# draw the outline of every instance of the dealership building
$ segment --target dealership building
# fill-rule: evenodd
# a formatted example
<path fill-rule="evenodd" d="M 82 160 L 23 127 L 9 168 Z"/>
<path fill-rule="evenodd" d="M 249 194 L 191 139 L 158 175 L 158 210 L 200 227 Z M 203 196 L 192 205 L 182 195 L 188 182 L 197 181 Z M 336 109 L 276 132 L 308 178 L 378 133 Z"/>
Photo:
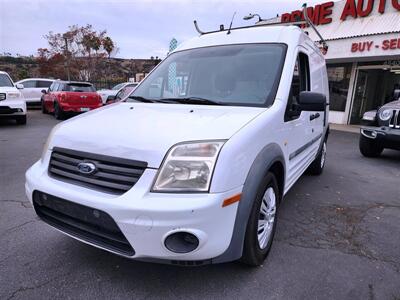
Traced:
<path fill-rule="evenodd" d="M 365 111 L 374 109 L 386 103 L 394 100 L 394 90 L 400 89 L 400 0 L 345 0 L 343 1 L 322 3 L 313 7 L 308 7 L 308 15 L 328 45 L 328 50 L 324 54 L 327 62 L 330 91 L 330 122 L 341 124 L 359 124 L 362 116 Z M 287 22 L 295 21 L 303 16 L 300 10 L 283 14 L 277 18 L 266 21 Z M 311 29 L 307 28 L 306 30 L 314 41 L 319 42 L 319 36 Z"/>

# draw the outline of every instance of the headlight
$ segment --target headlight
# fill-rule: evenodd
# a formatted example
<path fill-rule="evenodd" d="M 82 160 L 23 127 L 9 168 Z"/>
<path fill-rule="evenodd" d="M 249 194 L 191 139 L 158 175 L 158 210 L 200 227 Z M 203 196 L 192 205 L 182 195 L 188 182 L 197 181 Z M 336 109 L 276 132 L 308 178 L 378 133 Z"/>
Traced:
<path fill-rule="evenodd" d="M 9 92 L 8 94 L 7 92 L 7 97 L 10 99 L 14 99 L 21 98 L 21 93 L 17 92 Z"/>
<path fill-rule="evenodd" d="M 365 112 L 362 119 L 365 121 L 375 121 L 376 119 L 376 111 L 367 111 L 369 112 Z"/>
<path fill-rule="evenodd" d="M 225 141 L 211 141 L 209 142 L 198 142 L 179 144 L 170 149 L 161 167 L 157 178 L 152 190 L 155 192 L 208 192 L 213 172 L 218 155 Z"/>
<path fill-rule="evenodd" d="M 379 117 L 382 121 L 387 121 L 391 119 L 393 115 L 393 110 L 389 109 L 386 109 L 381 111 L 380 110 Z"/>

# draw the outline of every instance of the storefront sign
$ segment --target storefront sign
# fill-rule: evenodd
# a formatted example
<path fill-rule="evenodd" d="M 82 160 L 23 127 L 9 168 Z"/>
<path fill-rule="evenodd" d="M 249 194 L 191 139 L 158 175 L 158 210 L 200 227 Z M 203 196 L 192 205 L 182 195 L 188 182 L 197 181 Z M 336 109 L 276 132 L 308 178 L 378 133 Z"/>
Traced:
<path fill-rule="evenodd" d="M 340 15 L 340 20 L 345 21 L 350 17 L 355 18 L 361 18 L 368 17 L 372 12 L 377 11 L 381 14 L 385 13 L 386 2 L 390 3 L 393 8 L 400 11 L 400 0 L 347 0 L 342 11 Z M 333 22 L 332 15 L 335 3 L 336 2 L 331 1 L 312 7 L 307 7 L 307 14 L 312 22 L 316 25 L 320 25 L 329 24 Z M 281 18 L 281 22 L 294 22 L 298 20 L 304 20 L 304 16 L 302 10 L 297 10 L 290 13 L 282 14 Z"/>
<path fill-rule="evenodd" d="M 400 49 L 400 38 L 398 39 L 392 39 L 388 40 L 388 39 L 384 40 L 379 44 L 375 44 L 374 41 L 355 42 L 351 44 L 351 52 L 355 53 L 356 52 L 367 52 L 371 51 L 372 48 L 381 49 L 385 51 Z"/>

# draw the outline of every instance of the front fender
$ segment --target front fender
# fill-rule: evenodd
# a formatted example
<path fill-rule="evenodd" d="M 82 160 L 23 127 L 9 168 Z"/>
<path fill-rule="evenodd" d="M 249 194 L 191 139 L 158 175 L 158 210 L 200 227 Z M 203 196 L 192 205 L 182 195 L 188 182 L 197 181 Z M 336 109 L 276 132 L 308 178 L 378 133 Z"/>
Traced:
<path fill-rule="evenodd" d="M 271 144 L 264 147 L 256 157 L 249 171 L 245 181 L 240 202 L 239 202 L 232 238 L 229 247 L 221 256 L 217 257 L 212 260 L 213 263 L 220 263 L 237 260 L 237 259 L 241 258 L 242 254 L 246 230 L 248 221 L 256 194 L 258 190 L 262 180 L 271 167 L 276 162 L 280 162 L 284 167 L 285 165 L 284 155 L 280 147 L 276 144 Z M 284 186 L 280 192 L 283 194 Z M 283 174 L 283 178 L 285 178 L 285 174 Z"/>

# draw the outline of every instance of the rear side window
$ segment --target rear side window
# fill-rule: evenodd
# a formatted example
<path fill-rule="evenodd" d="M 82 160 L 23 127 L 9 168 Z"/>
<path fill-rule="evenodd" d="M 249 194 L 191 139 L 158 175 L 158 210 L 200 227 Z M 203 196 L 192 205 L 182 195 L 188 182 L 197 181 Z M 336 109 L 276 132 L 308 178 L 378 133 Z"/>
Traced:
<path fill-rule="evenodd" d="M 298 105 L 300 93 L 304 91 L 310 91 L 310 73 L 308 56 L 303 53 L 299 53 L 295 66 L 293 76 L 291 87 L 288 100 L 287 107 L 285 115 L 285 121 L 288 121 L 299 118 L 301 112 Z"/>
<path fill-rule="evenodd" d="M 25 89 L 26 88 L 36 88 L 36 81 L 33 80 L 30 80 L 26 81 L 22 82 L 22 83 Z"/>
<path fill-rule="evenodd" d="M 75 92 L 94 92 L 96 91 L 94 87 L 92 85 L 84 84 L 77 84 L 73 83 L 75 84 L 67 84 L 66 89 L 66 91 Z"/>
<path fill-rule="evenodd" d="M 40 80 L 42 81 L 37 81 L 37 87 L 40 88 L 49 88 L 51 86 L 52 82 L 50 81 L 46 81 Z"/>

